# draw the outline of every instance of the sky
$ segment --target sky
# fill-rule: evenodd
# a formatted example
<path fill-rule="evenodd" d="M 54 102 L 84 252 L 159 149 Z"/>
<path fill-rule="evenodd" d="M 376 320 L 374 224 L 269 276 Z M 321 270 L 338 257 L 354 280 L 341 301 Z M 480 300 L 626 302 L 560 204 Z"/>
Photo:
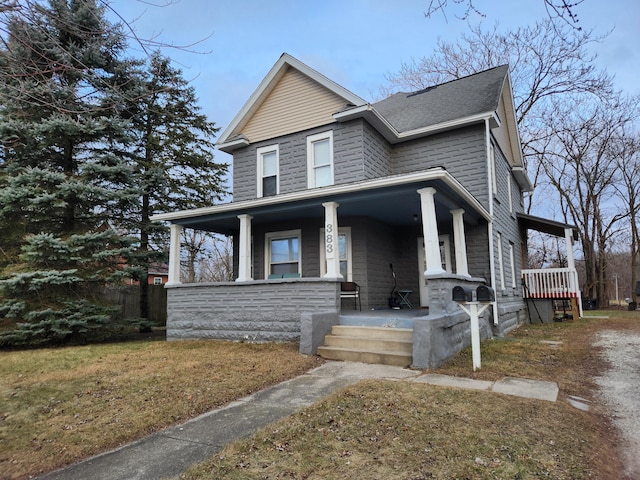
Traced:
<path fill-rule="evenodd" d="M 140 38 L 153 39 L 165 45 L 190 46 L 185 49 L 164 47 L 162 52 L 171 58 L 195 88 L 203 111 L 223 132 L 283 52 L 288 53 L 364 99 L 371 101 L 381 98 L 380 88 L 389 84 L 385 76 L 399 72 L 402 63 L 431 55 L 439 39 L 454 42 L 469 28 L 466 22 L 456 18 L 459 8 L 448 9 L 446 18 L 439 12 L 429 18 L 424 17 L 430 0 L 111 0 L 111 8 L 130 24 Z M 640 94 L 640 0 L 585 0 L 573 10 L 578 16 L 582 27 L 600 34 L 610 33 L 602 43 L 592 45 L 592 52 L 598 55 L 597 65 L 615 76 L 615 86 L 628 94 Z M 547 16 L 543 0 L 474 0 L 474 4 L 485 16 L 472 15 L 469 20 L 473 23 L 482 22 L 487 29 L 497 22 L 500 29 L 505 30 L 529 25 Z M 216 151 L 216 161 L 230 162 L 230 156 Z M 143 53 L 135 43 L 130 46 L 134 55 L 142 57 Z"/>

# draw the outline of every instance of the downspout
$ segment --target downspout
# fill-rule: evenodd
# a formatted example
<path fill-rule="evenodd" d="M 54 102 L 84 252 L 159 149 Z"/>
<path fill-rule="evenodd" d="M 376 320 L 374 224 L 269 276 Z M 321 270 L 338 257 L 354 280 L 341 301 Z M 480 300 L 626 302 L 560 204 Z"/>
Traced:
<path fill-rule="evenodd" d="M 488 220 L 489 253 L 490 267 L 490 282 L 496 293 L 494 302 L 492 302 L 493 318 L 494 325 L 498 327 L 498 311 L 497 300 L 498 296 L 495 269 L 495 261 L 494 254 L 495 250 L 493 229 L 494 207 L 493 197 L 494 197 L 491 159 L 490 148 L 491 140 L 489 118 L 485 118 L 486 151 L 487 165 L 487 175 L 489 198 L 489 210 L 490 220 Z"/>

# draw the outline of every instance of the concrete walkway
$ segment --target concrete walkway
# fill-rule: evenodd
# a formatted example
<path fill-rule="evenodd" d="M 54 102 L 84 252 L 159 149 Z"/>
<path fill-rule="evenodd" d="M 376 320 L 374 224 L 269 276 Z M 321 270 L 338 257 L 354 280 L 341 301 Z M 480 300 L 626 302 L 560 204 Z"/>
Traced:
<path fill-rule="evenodd" d="M 168 429 L 112 451 L 88 459 L 72 466 L 40 476 L 39 480 L 149 480 L 177 476 L 193 465 L 222 450 L 227 443 L 250 435 L 258 429 L 289 415 L 320 400 L 336 390 L 364 379 L 386 379 L 424 383 L 442 386 L 482 390 L 549 401 L 556 401 L 559 389 L 555 383 L 512 378 L 506 378 L 497 382 L 490 382 L 431 374 L 396 367 L 348 362 L 328 362 L 323 365 L 301 376 L 274 386 L 193 419 L 184 424 Z"/>

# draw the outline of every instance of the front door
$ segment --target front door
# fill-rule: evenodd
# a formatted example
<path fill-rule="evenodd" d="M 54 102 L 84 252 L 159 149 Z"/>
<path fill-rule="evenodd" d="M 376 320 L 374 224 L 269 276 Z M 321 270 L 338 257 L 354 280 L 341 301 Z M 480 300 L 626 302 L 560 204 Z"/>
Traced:
<path fill-rule="evenodd" d="M 424 276 L 424 273 L 427 267 L 426 263 L 424 238 L 420 236 L 417 240 L 419 277 L 420 293 L 420 307 L 427 307 L 428 305 L 429 292 L 427 282 Z M 450 246 L 449 235 L 440 235 L 439 238 L 440 252 L 440 256 L 442 264 L 442 268 L 448 273 L 452 273 L 451 256 L 451 250 Z"/>

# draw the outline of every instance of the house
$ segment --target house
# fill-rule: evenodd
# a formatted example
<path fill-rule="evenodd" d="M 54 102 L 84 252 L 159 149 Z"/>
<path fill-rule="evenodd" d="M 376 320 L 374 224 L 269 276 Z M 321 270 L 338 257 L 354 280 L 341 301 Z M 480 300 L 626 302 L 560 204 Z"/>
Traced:
<path fill-rule="evenodd" d="M 345 358 L 405 364 L 420 368 L 436 366 L 469 343 L 469 318 L 452 299 L 452 287 L 490 285 L 495 291 L 495 300 L 481 320 L 481 338 L 501 335 L 525 321 L 527 304 L 521 282 L 526 256 L 526 231 L 532 227 L 566 238 L 569 252 L 575 237 L 572 227 L 523 214 L 523 194 L 532 189 L 523 161 L 514 110 L 508 66 L 502 66 L 416 92 L 396 94 L 376 103 L 367 102 L 286 53 L 282 55 L 219 139 L 218 148 L 233 155 L 233 202 L 204 208 L 157 215 L 152 219 L 171 223 L 167 338 L 218 338 L 238 340 L 299 340 L 302 353 L 332 355 L 334 350 L 354 351 L 356 342 L 351 332 L 341 339 L 342 347 L 322 346 L 338 335 L 341 324 L 356 324 L 370 330 L 362 333 L 387 340 L 397 334 L 405 354 L 397 361 L 371 352 Z M 179 277 L 180 229 L 195 228 L 233 237 L 235 283 L 181 284 Z M 558 287 L 578 288 L 571 269 L 561 274 Z M 357 298 L 342 292 L 345 282 L 355 282 Z"/>

